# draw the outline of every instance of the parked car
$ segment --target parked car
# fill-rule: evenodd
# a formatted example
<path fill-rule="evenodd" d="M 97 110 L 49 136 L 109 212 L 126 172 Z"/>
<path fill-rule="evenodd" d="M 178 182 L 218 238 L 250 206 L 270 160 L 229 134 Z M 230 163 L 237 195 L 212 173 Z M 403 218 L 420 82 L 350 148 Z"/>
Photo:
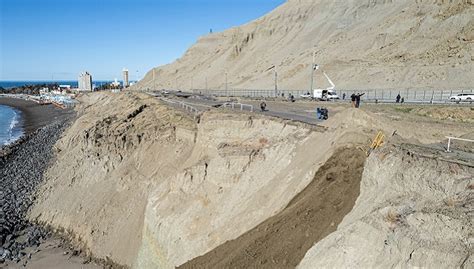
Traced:
<path fill-rule="evenodd" d="M 450 97 L 450 101 L 458 103 L 463 102 L 473 102 L 474 100 L 474 93 L 462 93 Z"/>

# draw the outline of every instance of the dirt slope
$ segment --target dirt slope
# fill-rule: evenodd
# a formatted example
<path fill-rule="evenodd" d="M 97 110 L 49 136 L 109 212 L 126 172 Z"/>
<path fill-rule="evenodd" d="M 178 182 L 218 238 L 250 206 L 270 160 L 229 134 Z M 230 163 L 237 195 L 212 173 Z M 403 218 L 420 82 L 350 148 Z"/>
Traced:
<path fill-rule="evenodd" d="M 343 218 L 352 208 L 359 194 L 359 185 L 362 174 L 365 159 L 365 155 L 361 150 L 353 148 L 341 148 L 335 152 L 331 158 L 317 171 L 312 182 L 299 194 L 295 197 L 285 209 L 235 240 L 229 241 L 208 253 L 185 264 L 179 268 L 295 268 L 312 245 L 334 231 Z"/>
<path fill-rule="evenodd" d="M 354 208 L 344 219 L 336 231 L 313 246 L 297 268 L 462 268 L 472 268 L 474 261 L 472 239 L 474 231 L 473 219 L 474 177 L 474 167 L 456 162 L 454 158 L 425 157 L 427 150 L 420 146 L 405 144 L 399 146 L 389 145 L 369 157 L 366 163 L 361 184 L 361 192 Z"/>
<path fill-rule="evenodd" d="M 235 239 L 284 209 L 292 199 L 312 181 L 315 173 L 327 160 L 336 148 L 332 145 L 349 146 L 365 142 L 368 138 L 366 134 L 334 129 L 329 131 L 308 125 L 259 115 L 215 110 L 204 113 L 197 123 L 185 114 L 170 108 L 146 94 L 130 92 L 121 94 L 95 93 L 81 97 L 82 104 L 78 109 L 78 118 L 56 145 L 56 160 L 46 174 L 47 181 L 40 189 L 36 203 L 30 214 L 31 219 L 64 231 L 78 244 L 95 256 L 122 265 L 138 268 L 173 268 L 208 252 L 229 240 Z"/>
<path fill-rule="evenodd" d="M 274 73 L 272 66 L 276 66 L 280 89 L 308 89 L 310 85 L 310 71 L 313 51 L 316 51 L 316 62 L 322 66 L 339 88 L 456 88 L 471 88 L 474 84 L 473 70 L 474 62 L 474 4 L 472 0 L 436 1 L 390 0 L 352 1 L 338 0 L 290 0 L 265 16 L 242 26 L 202 37 L 177 61 L 148 72 L 141 83 L 141 87 L 148 87 L 189 89 L 193 87 L 199 89 L 210 88 L 225 89 L 225 73 L 228 73 L 229 88 L 273 89 Z M 317 72 L 315 85 L 322 86 L 327 84 L 321 73 Z"/>

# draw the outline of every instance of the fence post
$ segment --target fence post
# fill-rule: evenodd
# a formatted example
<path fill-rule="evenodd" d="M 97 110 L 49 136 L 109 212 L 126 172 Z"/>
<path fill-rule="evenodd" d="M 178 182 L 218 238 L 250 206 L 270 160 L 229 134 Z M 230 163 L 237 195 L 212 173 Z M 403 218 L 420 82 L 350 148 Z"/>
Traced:
<path fill-rule="evenodd" d="M 443 99 L 443 89 L 441 92 L 440 101 L 444 100 Z"/>

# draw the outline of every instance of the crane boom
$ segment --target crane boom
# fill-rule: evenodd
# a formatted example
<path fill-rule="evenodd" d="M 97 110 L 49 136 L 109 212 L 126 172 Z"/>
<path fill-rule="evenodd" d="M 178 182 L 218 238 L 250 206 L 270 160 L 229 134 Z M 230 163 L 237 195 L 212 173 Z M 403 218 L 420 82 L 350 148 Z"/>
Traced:
<path fill-rule="evenodd" d="M 323 72 L 324 75 L 328 81 L 331 85 L 332 86 L 326 89 L 328 90 L 334 90 L 335 86 L 335 85 L 325 72 Z"/>

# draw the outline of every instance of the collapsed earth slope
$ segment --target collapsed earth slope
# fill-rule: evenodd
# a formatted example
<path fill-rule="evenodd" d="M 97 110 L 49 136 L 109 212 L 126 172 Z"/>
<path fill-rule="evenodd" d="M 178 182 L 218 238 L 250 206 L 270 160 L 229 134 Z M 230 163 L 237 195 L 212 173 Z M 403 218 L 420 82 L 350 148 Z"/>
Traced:
<path fill-rule="evenodd" d="M 445 135 L 472 132 L 470 122 L 444 122 L 427 118 L 407 119 L 411 114 L 395 120 L 392 113 L 387 117 L 367 111 L 343 107 L 321 127 L 250 113 L 216 109 L 205 112 L 196 120 L 146 94 L 130 92 L 117 94 L 100 92 L 82 96 L 77 119 L 55 146 L 56 160 L 48 170 L 29 216 L 31 220 L 50 226 L 70 237 L 73 242 L 91 255 L 117 265 L 135 268 L 220 268 L 224 267 L 243 268 L 263 267 L 280 268 L 349 267 L 353 264 L 371 268 L 377 265 L 447 267 L 451 264 L 461 266 L 473 260 L 470 255 L 472 230 L 472 170 L 467 161 L 456 163 L 453 159 L 446 161 L 426 156 L 413 145 L 404 143 L 405 139 L 424 138 L 426 142 L 439 141 Z M 394 144 L 373 153 L 365 164 L 365 147 L 377 130 L 383 130 Z"/>
<path fill-rule="evenodd" d="M 96 257 L 112 261 L 117 264 L 139 268 L 172 268 L 208 252 L 229 240 L 235 239 L 284 209 L 293 198 L 312 182 L 315 174 L 338 147 L 350 147 L 367 141 L 367 136 L 349 131 L 327 131 L 323 128 L 245 113 L 229 113 L 221 110 L 205 112 L 198 122 L 145 94 L 123 93 L 116 96 L 110 93 L 97 93 L 82 97 L 83 102 L 78 109 L 79 117 L 56 146 L 57 156 L 55 162 L 46 174 L 47 181 L 38 193 L 38 200 L 29 216 L 34 220 L 64 231 L 74 241 Z M 352 206 L 349 201 L 346 210 Z"/>
<path fill-rule="evenodd" d="M 339 88 L 353 89 L 362 88 L 446 88 L 450 89 L 469 88 L 474 85 L 473 71 L 474 63 L 474 2 L 470 0 L 438 1 L 388 0 L 353 1 L 339 0 L 290 0 L 267 15 L 245 25 L 202 37 L 180 58 L 173 63 L 150 70 L 139 84 L 139 88 L 175 88 L 184 89 L 225 88 L 225 72 L 231 88 L 272 89 L 274 81 L 274 69 L 278 72 L 279 89 L 303 90 L 310 88 L 310 72 L 313 52 L 317 53 L 316 60 L 336 83 Z M 316 85 L 322 86 L 327 83 L 320 73 L 316 73 Z"/>
<path fill-rule="evenodd" d="M 298 268 L 348 268 L 353 267 L 364 268 L 385 267 L 450 268 L 472 268 L 474 261 L 472 239 L 474 229 L 473 220 L 474 190 L 474 164 L 468 165 L 447 159 L 428 157 L 424 148 L 406 144 L 401 146 L 390 146 L 370 156 L 365 166 L 361 187 L 361 193 L 354 208 L 344 219 L 336 231 L 315 245 L 305 256 Z"/>

